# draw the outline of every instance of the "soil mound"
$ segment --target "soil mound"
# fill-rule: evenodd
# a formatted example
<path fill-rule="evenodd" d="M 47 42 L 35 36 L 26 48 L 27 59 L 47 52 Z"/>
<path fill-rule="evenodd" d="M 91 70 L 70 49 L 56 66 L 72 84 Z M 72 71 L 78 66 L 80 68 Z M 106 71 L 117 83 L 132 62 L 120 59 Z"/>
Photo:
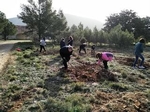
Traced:
<path fill-rule="evenodd" d="M 72 67 L 68 70 L 70 71 L 67 71 L 70 75 L 71 76 L 78 81 L 85 82 L 95 82 L 107 80 L 112 81 L 117 81 L 117 78 L 115 74 L 108 70 L 106 70 L 102 68 L 96 64 L 84 63 L 82 63 L 82 65 L 74 67 Z"/>

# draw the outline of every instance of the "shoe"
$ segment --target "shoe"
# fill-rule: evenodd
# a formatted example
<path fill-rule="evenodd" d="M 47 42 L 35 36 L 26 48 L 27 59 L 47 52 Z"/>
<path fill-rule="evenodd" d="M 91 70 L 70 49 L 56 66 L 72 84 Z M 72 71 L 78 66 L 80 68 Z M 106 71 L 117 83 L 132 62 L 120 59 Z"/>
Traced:
<path fill-rule="evenodd" d="M 140 69 L 145 69 L 145 67 L 143 66 L 139 66 Z"/>
<path fill-rule="evenodd" d="M 133 69 L 138 69 L 138 67 L 134 66 L 133 65 Z"/>

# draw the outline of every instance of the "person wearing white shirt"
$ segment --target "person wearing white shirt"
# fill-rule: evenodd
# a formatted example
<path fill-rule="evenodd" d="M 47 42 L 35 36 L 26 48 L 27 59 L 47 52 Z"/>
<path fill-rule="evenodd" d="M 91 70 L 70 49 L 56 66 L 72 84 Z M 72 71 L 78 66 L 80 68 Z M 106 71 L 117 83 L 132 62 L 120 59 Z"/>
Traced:
<path fill-rule="evenodd" d="M 42 48 L 45 52 L 47 50 L 45 49 L 46 43 L 45 38 L 42 38 L 40 41 L 40 52 L 42 52 Z"/>

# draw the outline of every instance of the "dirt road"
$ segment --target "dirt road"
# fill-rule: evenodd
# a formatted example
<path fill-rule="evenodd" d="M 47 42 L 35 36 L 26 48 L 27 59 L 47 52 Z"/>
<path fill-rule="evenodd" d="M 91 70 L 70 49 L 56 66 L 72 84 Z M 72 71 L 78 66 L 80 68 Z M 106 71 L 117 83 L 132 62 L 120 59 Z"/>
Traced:
<path fill-rule="evenodd" d="M 6 41 L 0 41 L 0 73 L 1 75 L 2 71 L 6 66 L 6 64 L 10 58 L 10 52 L 13 47 L 15 43 L 22 42 L 26 41 L 24 40 L 10 40 Z"/>

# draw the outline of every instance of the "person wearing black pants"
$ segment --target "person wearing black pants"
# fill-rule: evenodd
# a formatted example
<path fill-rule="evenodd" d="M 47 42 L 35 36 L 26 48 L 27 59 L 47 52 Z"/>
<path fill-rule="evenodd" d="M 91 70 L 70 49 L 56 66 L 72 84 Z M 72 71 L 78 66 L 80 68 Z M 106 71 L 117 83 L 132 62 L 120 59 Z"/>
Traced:
<path fill-rule="evenodd" d="M 45 38 L 42 38 L 40 41 L 40 52 L 42 52 L 42 48 L 45 52 L 47 50 L 45 49 L 46 43 Z"/>
<path fill-rule="evenodd" d="M 63 60 L 63 64 L 66 70 L 68 68 L 67 61 L 68 63 L 70 59 L 70 55 L 72 55 L 73 50 L 72 46 L 65 46 L 61 48 L 60 51 L 60 56 L 61 56 Z"/>
<path fill-rule="evenodd" d="M 86 48 L 86 43 L 82 43 L 82 45 L 80 45 L 79 52 L 80 55 L 81 51 L 82 49 L 85 53 L 86 55 L 86 50 L 85 46 Z"/>
<path fill-rule="evenodd" d="M 103 63 L 105 69 L 109 69 L 108 68 L 107 62 L 109 62 L 104 60 Z"/>

